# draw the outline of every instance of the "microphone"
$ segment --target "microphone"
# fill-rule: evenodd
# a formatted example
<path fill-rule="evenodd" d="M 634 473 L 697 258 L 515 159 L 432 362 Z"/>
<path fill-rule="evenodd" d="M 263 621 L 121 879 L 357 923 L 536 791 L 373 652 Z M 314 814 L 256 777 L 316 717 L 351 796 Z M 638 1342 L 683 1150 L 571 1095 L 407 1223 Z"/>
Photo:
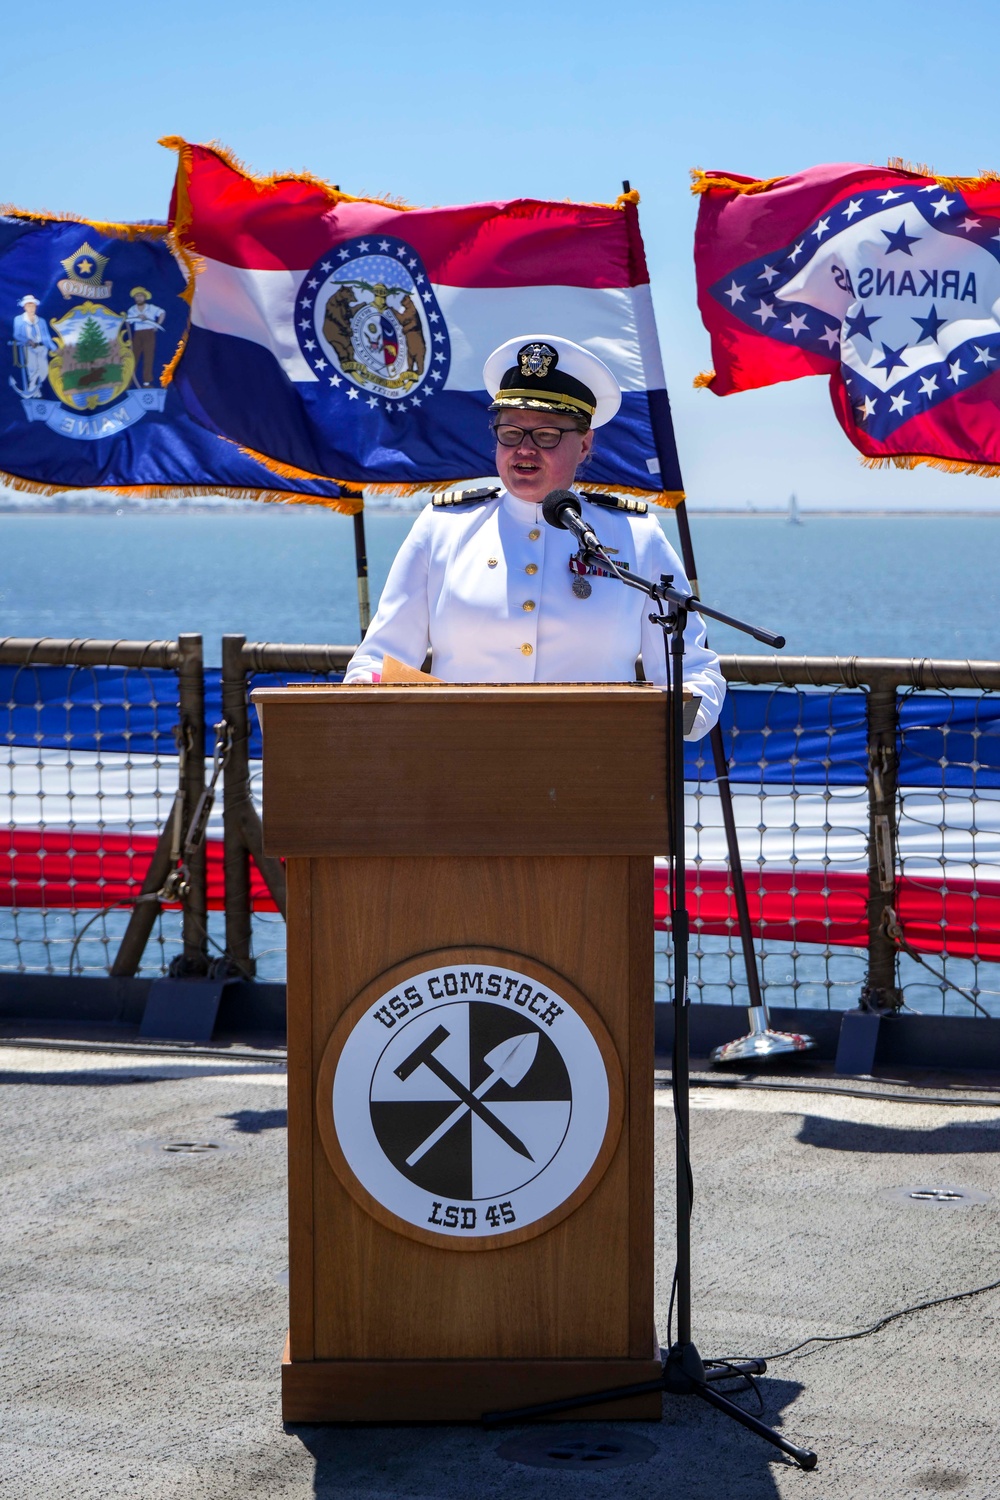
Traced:
<path fill-rule="evenodd" d="M 561 489 L 550 492 L 543 501 L 542 510 L 544 520 L 555 528 L 569 530 L 576 538 L 583 549 L 599 553 L 603 552 L 602 545 L 596 535 L 582 518 L 581 506 L 578 498 L 572 491 Z"/>

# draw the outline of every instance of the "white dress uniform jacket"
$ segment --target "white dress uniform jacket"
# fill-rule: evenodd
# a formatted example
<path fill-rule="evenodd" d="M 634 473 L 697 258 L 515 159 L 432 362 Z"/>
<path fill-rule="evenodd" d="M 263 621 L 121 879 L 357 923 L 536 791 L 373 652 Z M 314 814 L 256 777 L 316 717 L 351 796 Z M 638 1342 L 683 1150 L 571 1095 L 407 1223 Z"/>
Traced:
<path fill-rule="evenodd" d="M 425 507 L 393 562 L 370 630 L 349 664 L 345 682 L 365 682 L 379 674 L 385 653 L 419 669 L 431 647 L 434 676 L 450 682 L 625 682 L 634 680 L 634 662 L 640 651 L 646 680 L 664 686 L 666 677 L 662 629 L 649 623 L 650 600 L 611 577 L 588 575 L 590 597 L 577 597 L 570 562 L 578 548 L 570 532 L 551 527 L 543 519 L 541 506 L 502 492 L 498 498 L 448 507 Z M 688 587 L 682 566 L 655 516 L 608 510 L 581 499 L 583 516 L 619 565 L 652 580 L 671 573 L 678 588 Z M 685 636 L 684 681 L 702 700 L 689 739 L 704 736 L 717 721 L 726 689 L 717 655 L 705 646 L 705 628 L 700 616 L 691 615 Z"/>

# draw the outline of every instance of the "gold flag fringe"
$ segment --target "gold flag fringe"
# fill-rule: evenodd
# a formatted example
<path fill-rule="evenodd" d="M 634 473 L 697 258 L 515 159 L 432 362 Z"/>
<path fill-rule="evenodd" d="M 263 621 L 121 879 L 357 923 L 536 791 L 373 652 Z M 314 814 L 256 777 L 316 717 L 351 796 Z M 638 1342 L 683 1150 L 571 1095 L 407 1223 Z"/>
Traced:
<path fill-rule="evenodd" d="M 218 486 L 166 485 L 112 486 L 91 485 L 74 487 L 63 484 L 48 484 L 32 480 L 0 470 L 0 485 L 13 490 L 45 496 L 92 492 L 127 498 L 150 499 L 178 499 L 217 496 L 236 500 L 318 504 L 350 515 L 363 507 L 361 495 L 341 498 L 321 497 L 280 490 L 263 490 Z"/>
<path fill-rule="evenodd" d="M 694 389 L 710 388 L 716 377 L 716 372 L 713 368 L 712 370 L 703 371 L 696 375 L 692 383 Z"/>
<path fill-rule="evenodd" d="M 627 486 L 614 483 L 608 484 L 593 482 L 577 482 L 572 487 L 582 492 L 610 493 L 633 496 L 642 499 L 666 509 L 675 509 L 685 498 L 684 490 L 672 491 L 658 491 Z"/>
<path fill-rule="evenodd" d="M 287 182 L 297 182 L 316 187 L 333 202 L 362 202 L 403 212 L 412 211 L 414 206 L 397 197 L 354 196 L 310 172 L 282 172 L 263 175 L 254 173 L 224 144 L 213 141 L 204 144 L 203 149 L 209 151 L 259 191 Z M 164 136 L 157 141 L 161 146 L 177 152 L 185 178 L 190 177 L 193 145 L 180 136 Z M 178 195 L 176 232 L 180 230 L 181 208 L 181 170 L 178 174 Z M 190 202 L 185 181 L 183 190 L 186 210 L 185 229 L 190 227 Z"/>
<path fill-rule="evenodd" d="M 56 222 L 77 223 L 88 227 L 108 238 L 116 238 L 131 241 L 143 240 L 160 241 L 169 237 L 170 231 L 168 225 L 144 224 L 91 220 L 85 216 L 66 212 L 54 212 L 25 210 L 8 203 L 1 203 L 0 215 L 40 223 Z"/>
<path fill-rule="evenodd" d="M 1000 182 L 1000 173 L 992 170 L 984 170 L 979 175 L 970 177 L 948 176 L 933 171 L 923 164 L 904 163 L 903 158 L 890 158 L 886 168 L 920 179 L 931 180 L 946 190 L 965 192 L 975 191 Z M 722 174 L 712 175 L 699 168 L 692 168 L 690 173 L 692 180 L 691 193 L 698 195 L 717 190 L 739 195 L 758 194 L 788 180 L 788 174 L 768 179 L 755 179 L 745 183 Z"/>
<path fill-rule="evenodd" d="M 387 482 L 349 481 L 304 470 L 242 445 L 238 445 L 241 453 L 281 477 L 310 481 L 336 483 L 346 488 L 391 498 L 407 498 L 422 494 L 438 493 L 478 483 L 482 476 L 466 476 L 437 481 L 427 480 L 416 482 L 393 481 Z M 685 497 L 684 491 L 657 491 L 614 484 L 609 485 L 595 482 L 577 482 L 575 488 L 581 491 L 610 492 L 643 498 L 666 508 L 675 508 Z M 350 514 L 363 507 L 363 499 L 359 493 L 354 501 Z M 331 503 L 306 495 L 299 497 L 306 503 Z"/>
<path fill-rule="evenodd" d="M 745 182 L 720 174 L 712 175 L 699 168 L 691 168 L 690 173 L 692 183 L 690 191 L 695 195 L 701 195 L 716 190 L 744 195 L 762 193 L 783 181 L 787 175 L 765 179 L 757 179 Z"/>
<path fill-rule="evenodd" d="M 944 472 L 966 474 L 982 477 L 1000 477 L 1000 464 L 948 459 L 940 456 L 913 454 L 894 454 L 879 456 L 862 456 L 861 463 L 869 469 L 897 468 L 910 471 L 921 465 L 926 465 Z"/>

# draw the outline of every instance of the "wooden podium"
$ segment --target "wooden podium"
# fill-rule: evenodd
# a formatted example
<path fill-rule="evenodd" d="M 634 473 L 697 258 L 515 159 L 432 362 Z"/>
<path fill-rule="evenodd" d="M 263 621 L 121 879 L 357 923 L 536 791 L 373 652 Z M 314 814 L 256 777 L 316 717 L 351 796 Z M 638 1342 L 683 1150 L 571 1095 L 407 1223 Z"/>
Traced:
<path fill-rule="evenodd" d="M 282 1369 L 283 1416 L 288 1421 L 468 1420 L 487 1410 L 657 1378 L 661 1369 L 653 1320 L 653 855 L 667 851 L 664 693 L 644 685 L 409 686 L 264 688 L 252 694 L 264 726 L 264 835 L 266 852 L 288 859 L 289 1336 Z M 659 1393 L 584 1411 L 584 1416 L 659 1417 Z"/>

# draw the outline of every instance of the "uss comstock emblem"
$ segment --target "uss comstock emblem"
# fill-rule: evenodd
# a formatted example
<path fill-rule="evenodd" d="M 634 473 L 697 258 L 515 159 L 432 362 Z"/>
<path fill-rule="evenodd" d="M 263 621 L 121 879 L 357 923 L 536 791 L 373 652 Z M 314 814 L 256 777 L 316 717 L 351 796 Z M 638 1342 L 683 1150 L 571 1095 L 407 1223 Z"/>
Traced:
<path fill-rule="evenodd" d="M 513 955 L 467 949 L 420 958 L 370 987 L 337 1027 L 324 1057 L 318 1102 L 321 1131 L 335 1170 L 362 1205 L 414 1237 L 484 1249 L 511 1236 L 525 1238 L 544 1230 L 583 1200 L 603 1172 L 621 1125 L 621 1073 L 611 1040 L 592 1008 L 567 982 L 532 963 L 527 973 Z"/>

